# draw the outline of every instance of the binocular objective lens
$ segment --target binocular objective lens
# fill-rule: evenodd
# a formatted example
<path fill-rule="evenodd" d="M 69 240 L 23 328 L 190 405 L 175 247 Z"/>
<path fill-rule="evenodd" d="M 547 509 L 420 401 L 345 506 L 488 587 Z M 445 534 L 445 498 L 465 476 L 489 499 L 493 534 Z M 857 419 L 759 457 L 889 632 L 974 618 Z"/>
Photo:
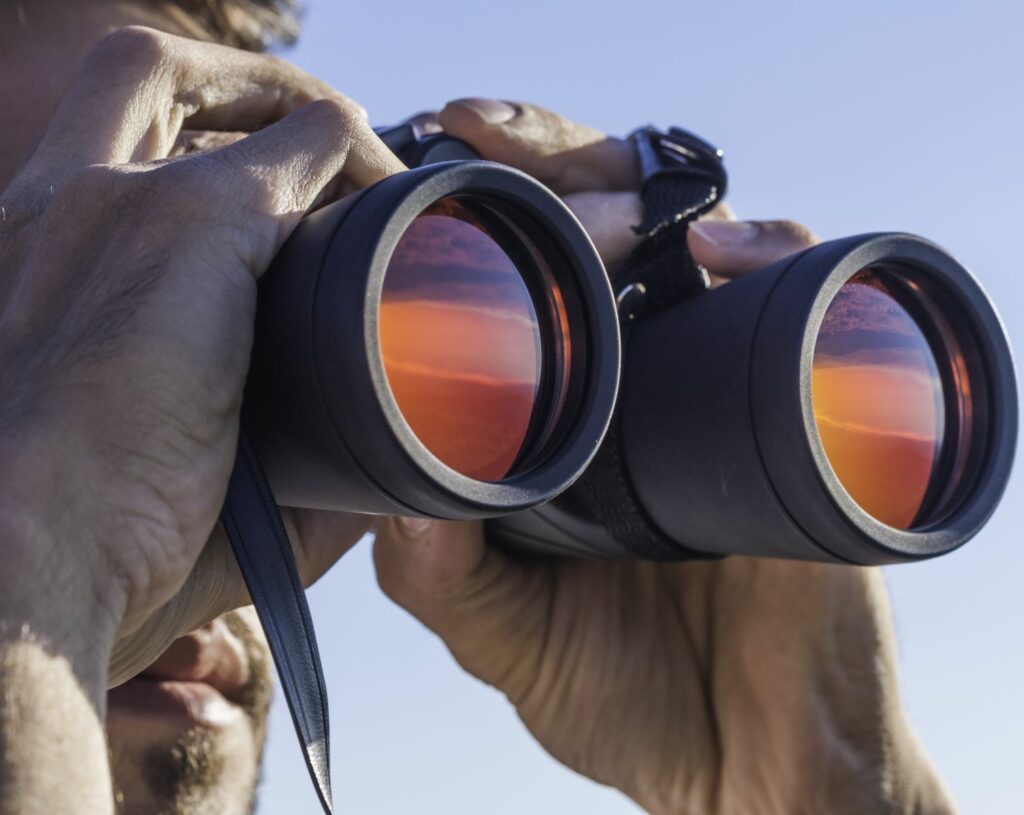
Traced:
<path fill-rule="evenodd" d="M 963 397 L 969 396 L 964 372 L 958 381 L 954 371 L 941 372 L 956 362 L 938 331 L 927 323 L 928 302 L 893 269 L 869 267 L 848 279 L 828 306 L 817 337 L 812 370 L 813 409 L 820 440 L 834 473 L 848 494 L 875 520 L 905 531 L 932 521 L 938 492 L 947 495 L 956 484 L 942 483 L 958 476 L 942 463 L 950 459 L 948 447 L 960 444 L 950 426 L 959 426 L 968 407 Z M 963 393 L 948 394 L 951 387 Z"/>
<path fill-rule="evenodd" d="M 384 279 L 379 316 L 379 338 L 384 367 L 393 397 L 413 433 L 435 457 L 464 476 L 483 481 L 498 481 L 509 475 L 526 442 L 539 396 L 545 351 L 533 296 L 507 245 L 484 209 L 454 198 L 444 198 L 427 208 L 413 221 L 397 243 Z"/>

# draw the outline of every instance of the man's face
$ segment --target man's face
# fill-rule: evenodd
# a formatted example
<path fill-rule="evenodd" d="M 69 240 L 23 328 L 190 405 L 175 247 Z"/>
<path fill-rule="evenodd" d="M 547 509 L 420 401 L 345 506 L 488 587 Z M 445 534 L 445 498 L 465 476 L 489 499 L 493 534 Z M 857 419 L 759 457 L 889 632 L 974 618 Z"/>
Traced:
<path fill-rule="evenodd" d="M 271 692 L 271 656 L 252 608 L 223 615 L 193 634 L 180 638 L 144 673 L 108 693 L 107 731 L 115 787 L 123 814 L 200 815 L 240 815 L 252 811 L 266 730 L 266 720 Z"/>

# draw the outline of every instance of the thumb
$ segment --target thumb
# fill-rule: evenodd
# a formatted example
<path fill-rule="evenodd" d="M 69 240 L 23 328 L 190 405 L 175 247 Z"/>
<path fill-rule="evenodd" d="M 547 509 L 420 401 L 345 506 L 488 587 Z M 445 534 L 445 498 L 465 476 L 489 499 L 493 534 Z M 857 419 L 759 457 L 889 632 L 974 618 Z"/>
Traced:
<path fill-rule="evenodd" d="M 379 584 L 386 594 L 441 637 L 459 663 L 472 674 L 511 695 L 531 681 L 529 673 L 538 663 L 547 623 L 548 598 L 553 575 L 547 562 L 515 560 L 485 543 L 482 522 L 452 522 L 421 519 L 388 518 L 379 525 L 373 552 Z"/>
<path fill-rule="evenodd" d="M 629 142 L 611 138 L 596 129 L 572 121 L 553 112 L 530 104 L 482 98 L 466 98 L 449 102 L 437 117 L 446 132 L 469 143 L 486 159 L 516 167 L 549 186 L 559 195 L 585 191 L 631 190 L 637 187 L 637 162 L 633 147 Z"/>
<path fill-rule="evenodd" d="M 701 220 L 691 224 L 687 233 L 688 247 L 695 261 L 707 268 L 710 274 L 724 278 L 733 278 L 768 265 L 818 243 L 819 239 L 803 225 L 790 221 L 755 221 Z"/>

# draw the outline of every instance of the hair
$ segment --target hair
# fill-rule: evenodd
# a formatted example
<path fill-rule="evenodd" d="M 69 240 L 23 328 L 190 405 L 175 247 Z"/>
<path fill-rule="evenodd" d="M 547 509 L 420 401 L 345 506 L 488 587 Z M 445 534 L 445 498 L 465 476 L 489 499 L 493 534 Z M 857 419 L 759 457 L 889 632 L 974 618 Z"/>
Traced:
<path fill-rule="evenodd" d="M 253 51 L 262 51 L 275 44 L 292 44 L 298 36 L 298 0 L 174 0 L 185 12 L 207 27 L 221 43 Z"/>

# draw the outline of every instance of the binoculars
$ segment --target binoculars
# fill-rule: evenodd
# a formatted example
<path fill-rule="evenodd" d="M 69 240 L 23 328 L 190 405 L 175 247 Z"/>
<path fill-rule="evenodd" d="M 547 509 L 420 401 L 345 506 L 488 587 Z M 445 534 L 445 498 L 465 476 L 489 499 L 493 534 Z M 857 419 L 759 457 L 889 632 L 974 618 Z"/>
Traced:
<path fill-rule="evenodd" d="M 675 559 L 743 554 L 871 565 L 916 560 L 943 554 L 965 543 L 984 525 L 1003 493 L 1012 464 L 1017 424 L 1016 390 L 1010 350 L 996 311 L 969 271 L 941 248 L 919 237 L 892 232 L 832 240 L 636 320 L 621 334 L 619 308 L 598 254 L 576 218 L 550 190 L 516 169 L 480 160 L 468 145 L 441 134 L 423 136 L 402 125 L 379 133 L 411 169 L 304 217 L 261 282 L 253 358 L 245 401 L 245 423 L 279 505 L 454 519 L 488 518 L 488 540 L 508 549 L 537 554 Z"/>

